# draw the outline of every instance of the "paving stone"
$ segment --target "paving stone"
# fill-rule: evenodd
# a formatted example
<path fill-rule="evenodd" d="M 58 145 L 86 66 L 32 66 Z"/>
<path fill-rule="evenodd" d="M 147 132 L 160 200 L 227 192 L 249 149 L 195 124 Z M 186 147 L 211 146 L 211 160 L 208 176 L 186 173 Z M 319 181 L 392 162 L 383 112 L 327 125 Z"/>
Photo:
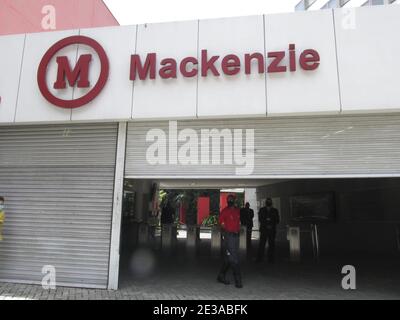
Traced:
<path fill-rule="evenodd" d="M 355 267 L 363 272 L 357 279 L 357 290 L 351 291 L 346 291 L 341 288 L 341 264 L 337 262 L 292 264 L 282 261 L 273 266 L 264 264 L 256 265 L 249 263 L 244 263 L 242 268 L 244 288 L 239 290 L 232 285 L 226 286 L 215 281 L 215 275 L 219 268 L 219 261 L 209 261 L 195 265 L 182 264 L 177 261 L 175 266 L 166 268 L 160 267 L 152 274 L 145 278 L 140 278 L 127 271 L 121 273 L 120 285 L 121 289 L 117 291 L 107 290 L 59 287 L 55 290 L 46 290 L 38 285 L 32 285 L 5 283 L 0 283 L 0 300 L 19 300 L 23 299 L 46 300 L 113 300 L 117 299 L 132 300 L 204 300 L 222 300 L 249 299 L 253 300 L 286 299 L 400 299 L 400 261 L 381 261 L 373 263 L 368 262 Z"/>

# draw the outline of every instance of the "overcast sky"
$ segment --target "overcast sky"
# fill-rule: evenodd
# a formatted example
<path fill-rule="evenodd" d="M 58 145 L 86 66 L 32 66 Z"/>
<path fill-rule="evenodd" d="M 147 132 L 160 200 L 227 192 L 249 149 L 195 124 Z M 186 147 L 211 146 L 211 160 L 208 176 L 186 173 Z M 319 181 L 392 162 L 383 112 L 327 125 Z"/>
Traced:
<path fill-rule="evenodd" d="M 263 14 L 285 12 L 292 12 L 299 0 L 104 0 L 104 1 L 121 25 L 144 23 L 187 20 L 198 19 L 224 17 L 239 16 L 257 14 Z"/>

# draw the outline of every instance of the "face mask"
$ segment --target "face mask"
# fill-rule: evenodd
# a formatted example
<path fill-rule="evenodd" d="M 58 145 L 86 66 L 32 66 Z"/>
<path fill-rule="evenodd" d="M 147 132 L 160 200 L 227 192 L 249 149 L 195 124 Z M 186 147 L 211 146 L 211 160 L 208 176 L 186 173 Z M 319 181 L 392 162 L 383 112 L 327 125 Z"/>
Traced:
<path fill-rule="evenodd" d="M 0 204 L 0 211 L 3 211 L 4 209 L 4 204 Z"/>

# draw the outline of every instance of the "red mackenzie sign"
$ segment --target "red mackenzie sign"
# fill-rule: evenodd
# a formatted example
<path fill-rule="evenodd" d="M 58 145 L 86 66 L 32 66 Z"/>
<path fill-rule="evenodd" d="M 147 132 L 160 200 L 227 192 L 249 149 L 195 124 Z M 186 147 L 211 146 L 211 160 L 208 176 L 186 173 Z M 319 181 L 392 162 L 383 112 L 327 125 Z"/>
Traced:
<path fill-rule="evenodd" d="M 176 78 L 179 71 L 183 77 L 195 77 L 200 73 L 201 77 L 206 77 L 210 74 L 214 76 L 220 76 L 217 66 L 220 64 L 222 72 L 226 75 L 232 76 L 237 74 L 244 68 L 245 75 L 253 73 L 252 64 L 253 60 L 257 65 L 256 72 L 261 73 L 267 72 L 270 73 L 291 71 L 292 72 L 296 71 L 297 67 L 297 61 L 295 48 L 295 44 L 290 44 L 288 52 L 289 62 L 288 66 L 283 64 L 283 60 L 287 53 L 283 51 L 268 52 L 267 56 L 269 60 L 267 64 L 263 54 L 258 52 L 254 53 L 249 53 L 244 55 L 244 66 L 241 65 L 241 59 L 236 54 L 229 54 L 221 58 L 219 55 L 209 56 L 207 50 L 202 50 L 200 59 L 193 57 L 187 57 L 181 60 L 178 68 L 178 62 L 172 58 L 161 59 L 158 74 L 162 79 Z M 144 62 L 141 59 L 139 55 L 131 55 L 130 79 L 135 81 L 138 77 L 141 81 L 147 78 L 155 79 L 157 75 L 157 53 L 148 53 Z M 308 49 L 301 52 L 298 60 L 300 67 L 304 70 L 314 70 L 319 67 L 320 57 L 317 51 L 312 49 Z"/>
<path fill-rule="evenodd" d="M 104 87 L 108 79 L 109 69 L 109 64 L 107 56 L 101 45 L 93 39 L 83 36 L 73 36 L 61 40 L 53 45 L 45 54 L 41 61 L 38 69 L 37 78 L 39 88 L 42 94 L 50 103 L 63 108 L 75 108 L 85 105 L 96 97 Z M 217 55 L 209 55 L 207 49 L 201 50 L 200 57 L 186 57 L 179 61 L 173 58 L 164 58 L 159 61 L 156 53 L 148 53 L 143 60 L 138 54 L 131 55 L 130 64 L 130 80 L 136 80 L 155 79 L 159 77 L 163 79 L 172 79 L 177 78 L 179 73 L 186 78 L 199 76 L 203 77 L 212 76 L 218 77 L 222 74 L 233 77 L 242 71 L 246 74 L 259 73 L 295 72 L 299 67 L 304 70 L 309 71 L 317 69 L 320 63 L 319 53 L 313 49 L 307 49 L 297 54 L 295 44 L 289 44 L 288 50 L 269 52 L 265 55 L 259 52 L 247 53 L 241 59 L 238 55 L 230 54 L 221 57 Z M 94 85 L 89 82 L 90 65 L 92 54 L 83 54 L 79 57 L 75 66 L 71 66 L 68 57 L 55 55 L 68 45 L 83 44 L 92 48 L 99 57 L 101 66 L 99 78 Z M 92 88 L 88 93 L 79 98 L 71 100 L 60 99 L 50 92 L 47 81 L 47 72 L 49 63 L 54 56 L 56 56 L 57 70 L 56 80 L 52 85 L 54 89 L 61 90 L 66 89 L 67 85 L 80 88 Z"/>

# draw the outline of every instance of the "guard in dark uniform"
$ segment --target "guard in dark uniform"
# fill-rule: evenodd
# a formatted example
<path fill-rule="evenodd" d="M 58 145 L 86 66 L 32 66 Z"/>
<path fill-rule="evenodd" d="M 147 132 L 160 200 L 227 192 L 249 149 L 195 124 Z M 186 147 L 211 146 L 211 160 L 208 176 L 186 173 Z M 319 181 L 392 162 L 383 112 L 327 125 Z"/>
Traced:
<path fill-rule="evenodd" d="M 223 239 L 223 264 L 217 279 L 219 283 L 230 284 L 226 277 L 227 272 L 232 269 L 235 281 L 235 286 L 238 288 L 242 288 L 241 274 L 239 264 L 239 245 L 240 223 L 240 209 L 234 206 L 234 195 L 229 195 L 227 199 L 228 206 L 224 209 L 222 211 L 219 218 L 219 225 L 220 223 Z"/>
<path fill-rule="evenodd" d="M 263 260 L 266 242 L 268 241 L 268 262 L 273 264 L 275 253 L 275 247 L 276 227 L 280 221 L 279 213 L 277 209 L 273 207 L 272 198 L 267 198 L 265 207 L 260 208 L 258 215 L 259 216 L 260 230 L 260 239 L 258 253 L 257 258 L 257 262 L 261 262 Z"/>
<path fill-rule="evenodd" d="M 161 224 L 163 225 L 168 224 L 172 224 L 174 221 L 174 209 L 171 205 L 170 201 L 167 199 L 162 209 L 161 214 Z"/>
<path fill-rule="evenodd" d="M 246 236 L 246 240 L 247 252 L 248 256 L 250 256 L 251 248 L 251 240 L 253 224 L 254 213 L 253 209 L 250 208 L 250 206 L 249 202 L 246 202 L 245 207 L 240 210 L 240 218 L 241 224 L 242 226 L 246 226 L 247 231 Z"/>

